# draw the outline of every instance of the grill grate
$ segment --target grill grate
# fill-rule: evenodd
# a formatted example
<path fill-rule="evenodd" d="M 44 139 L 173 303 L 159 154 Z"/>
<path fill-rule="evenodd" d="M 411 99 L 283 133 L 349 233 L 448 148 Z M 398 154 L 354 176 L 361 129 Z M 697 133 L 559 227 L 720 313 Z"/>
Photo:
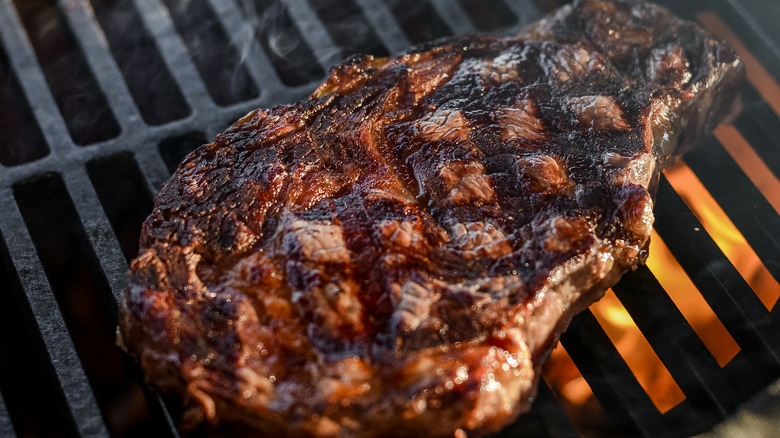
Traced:
<path fill-rule="evenodd" d="M 301 99 L 320 82 L 326 69 L 354 51 L 393 54 L 430 38 L 487 30 L 511 33 L 559 5 L 555 0 L 495 0 L 491 1 L 327 0 L 89 0 L 0 0 L 0 212 L 0 396 L 0 436 L 127 436 L 131 435 L 176 436 L 177 402 L 167 403 L 144 385 L 137 369 L 112 345 L 117 300 L 123 288 L 129 259 L 137 253 L 139 225 L 151 208 L 152 198 L 186 153 L 204 143 L 249 110 Z M 498 435 L 575 437 L 583 434 L 665 436 L 682 436 L 705 431 L 734 411 L 738 405 L 780 377 L 780 306 L 773 306 L 780 289 L 758 297 L 668 178 L 661 179 L 656 210 L 656 230 L 741 350 L 722 368 L 647 266 L 626 275 L 613 291 L 684 394 L 686 399 L 662 414 L 592 311 L 577 315 L 561 343 L 598 400 L 576 412 L 543 381 L 533 409 Z M 780 33 L 760 11 L 767 7 L 757 0 L 668 1 L 666 5 L 687 18 L 698 19 L 713 31 L 725 30 L 752 50 L 750 84 L 744 88 L 744 110 L 731 131 L 723 131 L 683 158 L 775 280 L 780 277 L 780 201 L 768 192 L 780 174 L 780 86 Z M 761 181 L 728 147 L 743 141 L 767 169 Z M 606 421 L 588 419 L 591 407 Z M 46 418 L 53 426 L 42 426 L 35 418 Z M 202 429 L 185 434 L 200 437 Z"/>

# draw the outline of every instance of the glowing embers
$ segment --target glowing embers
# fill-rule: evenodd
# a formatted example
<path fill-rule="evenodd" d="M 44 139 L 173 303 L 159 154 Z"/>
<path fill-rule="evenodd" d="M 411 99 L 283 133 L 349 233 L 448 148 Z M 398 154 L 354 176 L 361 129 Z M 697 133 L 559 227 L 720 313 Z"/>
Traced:
<path fill-rule="evenodd" d="M 650 255 L 647 261 L 648 266 L 669 296 L 721 367 L 725 365 L 739 352 L 740 348 L 714 313 L 661 238 L 657 233 L 653 232 L 650 244 Z"/>
<path fill-rule="evenodd" d="M 685 163 L 681 162 L 664 171 L 664 175 L 677 193 L 691 210 L 720 249 L 749 285 L 766 307 L 771 310 L 780 295 L 780 286 L 767 269 L 743 236 L 731 221 L 690 168 Z M 703 230 L 693 230 L 698 233 Z"/>

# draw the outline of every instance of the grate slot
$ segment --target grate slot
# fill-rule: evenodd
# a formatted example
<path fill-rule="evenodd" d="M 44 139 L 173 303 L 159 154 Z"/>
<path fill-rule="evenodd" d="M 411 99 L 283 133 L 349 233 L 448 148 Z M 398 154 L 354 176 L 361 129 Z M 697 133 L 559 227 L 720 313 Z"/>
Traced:
<path fill-rule="evenodd" d="M 626 435 L 634 436 L 639 435 L 658 437 L 670 435 L 660 414 L 647 394 L 640 385 L 590 310 L 586 310 L 574 317 L 568 329 L 561 337 L 561 342 L 583 376 L 593 390 L 595 396 L 610 416 L 615 424 Z"/>
<path fill-rule="evenodd" d="M 437 13 L 429 0 L 392 0 L 390 3 L 390 9 L 395 18 L 398 22 L 411 42 L 415 44 L 419 44 L 452 35 L 452 31 Z"/>
<path fill-rule="evenodd" d="M 780 237 L 775 230 L 780 230 L 780 217 L 743 172 L 734 162 L 721 144 L 716 139 L 710 139 L 706 144 L 686 154 L 685 161 L 697 175 L 745 238 L 775 279 L 780 279 Z"/>
<path fill-rule="evenodd" d="M 43 436 L 56 437 L 75 436 L 77 432 L 69 412 L 65 408 L 66 402 L 51 364 L 41 358 L 48 358 L 48 354 L 35 325 L 33 317 L 26 305 L 21 283 L 11 263 L 8 251 L 3 241 L 0 237 L 0 283 L 3 287 L 0 297 L 0 333 L 4 334 L 0 339 L 0 387 L 8 412 L 0 405 L 0 436 L 12 436 L 14 427 L 19 431 L 19 436 Z M 7 425 L 3 425 L 3 418 L 9 420 Z"/>
<path fill-rule="evenodd" d="M 286 5 L 277 0 L 238 0 L 239 7 L 254 29 L 255 39 L 260 43 L 283 84 L 290 86 L 298 86 L 307 84 L 320 79 L 324 76 L 324 71 L 319 65 L 311 49 L 304 40 L 298 28 L 293 22 Z"/>
<path fill-rule="evenodd" d="M 118 240 L 123 253 L 128 262 L 138 254 L 141 225 L 152 210 L 153 202 L 153 195 L 148 192 L 137 164 L 129 151 L 105 158 L 93 160 L 87 163 L 87 171 L 112 228 Z"/>
<path fill-rule="evenodd" d="M 110 432 L 115 435 L 140 433 L 163 436 L 171 432 L 163 419 L 150 410 L 138 381 L 132 377 L 133 364 L 115 345 L 116 310 L 111 302 L 112 296 L 107 283 L 99 267 L 99 263 L 88 244 L 88 240 L 62 179 L 54 174 L 16 185 L 14 194 L 62 313 L 69 333 Z"/>
<path fill-rule="evenodd" d="M 486 31 L 492 31 L 509 26 L 517 22 L 517 17 L 507 5 L 500 0 L 496 1 L 485 2 L 481 0 L 458 0 L 458 2 L 469 16 L 476 27 L 481 30 Z"/>
<path fill-rule="evenodd" d="M 52 0 L 15 0 L 14 3 L 31 42 L 42 70 L 65 122 L 72 139 L 77 145 L 86 145 L 106 140 L 117 136 L 120 132 L 120 127 L 109 106 L 72 33 L 60 12 Z"/>
<path fill-rule="evenodd" d="M 206 0 L 163 0 L 169 11 L 171 17 L 214 102 L 221 106 L 227 106 L 258 97 L 259 90 L 244 67 L 240 57 L 225 31 L 220 25 L 213 11 Z"/>
<path fill-rule="evenodd" d="M 167 69 L 154 41 L 142 21 L 136 9 L 130 2 L 113 0 L 91 0 L 95 15 L 106 37 L 112 54 L 139 109 L 144 120 L 151 125 L 159 125 L 188 116 L 191 111 L 173 78 Z"/>
<path fill-rule="evenodd" d="M 739 400 L 731 388 L 720 367 L 672 301 L 647 267 L 643 266 L 632 272 L 625 273 L 613 290 L 675 380 L 686 395 L 686 400 L 697 407 L 696 422 L 689 422 L 684 434 L 689 435 L 701 432 L 721 419 L 738 405 Z"/>
<path fill-rule="evenodd" d="M 160 154 L 166 164 L 167 168 L 172 175 L 175 172 L 179 163 L 183 160 L 186 155 L 202 145 L 208 143 L 205 134 L 196 131 L 166 138 L 161 141 L 158 146 Z"/>
<path fill-rule="evenodd" d="M 0 164 L 7 166 L 13 166 L 36 160 L 47 155 L 49 151 L 42 134 L 35 120 L 15 74 L 11 67 L 2 44 L 0 44 Z"/>
<path fill-rule="evenodd" d="M 370 25 L 354 0 L 308 0 L 311 6 L 324 24 L 333 41 L 341 48 L 341 58 L 357 54 L 369 54 L 379 57 L 386 56 L 390 54 Z"/>
<path fill-rule="evenodd" d="M 763 371 L 762 377 L 768 384 L 780 371 L 780 363 L 776 352 L 778 339 L 773 333 L 775 329 L 768 327 L 769 315 L 765 307 L 732 265 L 728 261 L 712 239 L 703 231 L 703 227 L 666 180 L 662 176 L 659 186 L 655 210 L 656 214 L 655 228 L 667 244 L 670 250 L 689 275 L 691 279 L 715 313 L 744 352 L 752 357 Z"/>

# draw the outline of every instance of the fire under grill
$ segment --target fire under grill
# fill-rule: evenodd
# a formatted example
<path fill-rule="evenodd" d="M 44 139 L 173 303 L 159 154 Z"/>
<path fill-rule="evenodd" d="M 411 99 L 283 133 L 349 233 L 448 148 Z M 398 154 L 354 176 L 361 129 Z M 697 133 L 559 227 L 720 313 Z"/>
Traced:
<path fill-rule="evenodd" d="M 330 67 L 355 52 L 389 55 L 434 38 L 473 32 L 513 32 L 560 5 L 557 0 L 56 0 L 0 0 L 0 396 L 0 436 L 204 436 L 204 431 L 177 432 L 178 401 L 165 399 L 148 389 L 136 366 L 114 345 L 116 309 L 130 259 L 137 253 L 140 224 L 152 208 L 153 197 L 187 152 L 208 141 L 249 110 L 297 100 L 312 91 Z M 575 318 L 546 367 L 534 407 L 498 436 L 688 436 L 706 431 L 731 417 L 740 406 L 780 378 L 780 228 L 780 31 L 773 21 L 780 17 L 780 5 L 758 0 L 668 1 L 661 3 L 730 41 L 747 65 L 749 81 L 743 92 L 744 110 L 733 126 L 720 126 L 714 136 L 662 176 L 656 202 L 656 227 L 648 265 L 628 274 L 602 300 Z"/>

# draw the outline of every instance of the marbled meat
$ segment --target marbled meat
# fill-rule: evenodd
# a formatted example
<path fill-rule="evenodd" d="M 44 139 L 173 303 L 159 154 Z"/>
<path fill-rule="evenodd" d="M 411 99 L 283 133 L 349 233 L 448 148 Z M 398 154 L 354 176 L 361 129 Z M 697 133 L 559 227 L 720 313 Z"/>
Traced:
<path fill-rule="evenodd" d="M 203 422 L 274 436 L 375 437 L 479 435 L 502 428 L 532 403 L 540 367 L 573 315 L 595 301 L 626 271 L 644 262 L 653 223 L 653 190 L 659 171 L 735 110 L 743 68 L 735 53 L 719 40 L 657 6 L 639 1 L 577 1 L 513 37 L 465 36 L 435 42 L 395 57 L 357 56 L 332 69 L 326 81 L 304 101 L 250 112 L 211 142 L 190 154 L 163 188 L 143 228 L 139 255 L 133 262 L 119 313 L 119 344 L 138 361 L 152 386 L 183 397 L 185 427 Z"/>

